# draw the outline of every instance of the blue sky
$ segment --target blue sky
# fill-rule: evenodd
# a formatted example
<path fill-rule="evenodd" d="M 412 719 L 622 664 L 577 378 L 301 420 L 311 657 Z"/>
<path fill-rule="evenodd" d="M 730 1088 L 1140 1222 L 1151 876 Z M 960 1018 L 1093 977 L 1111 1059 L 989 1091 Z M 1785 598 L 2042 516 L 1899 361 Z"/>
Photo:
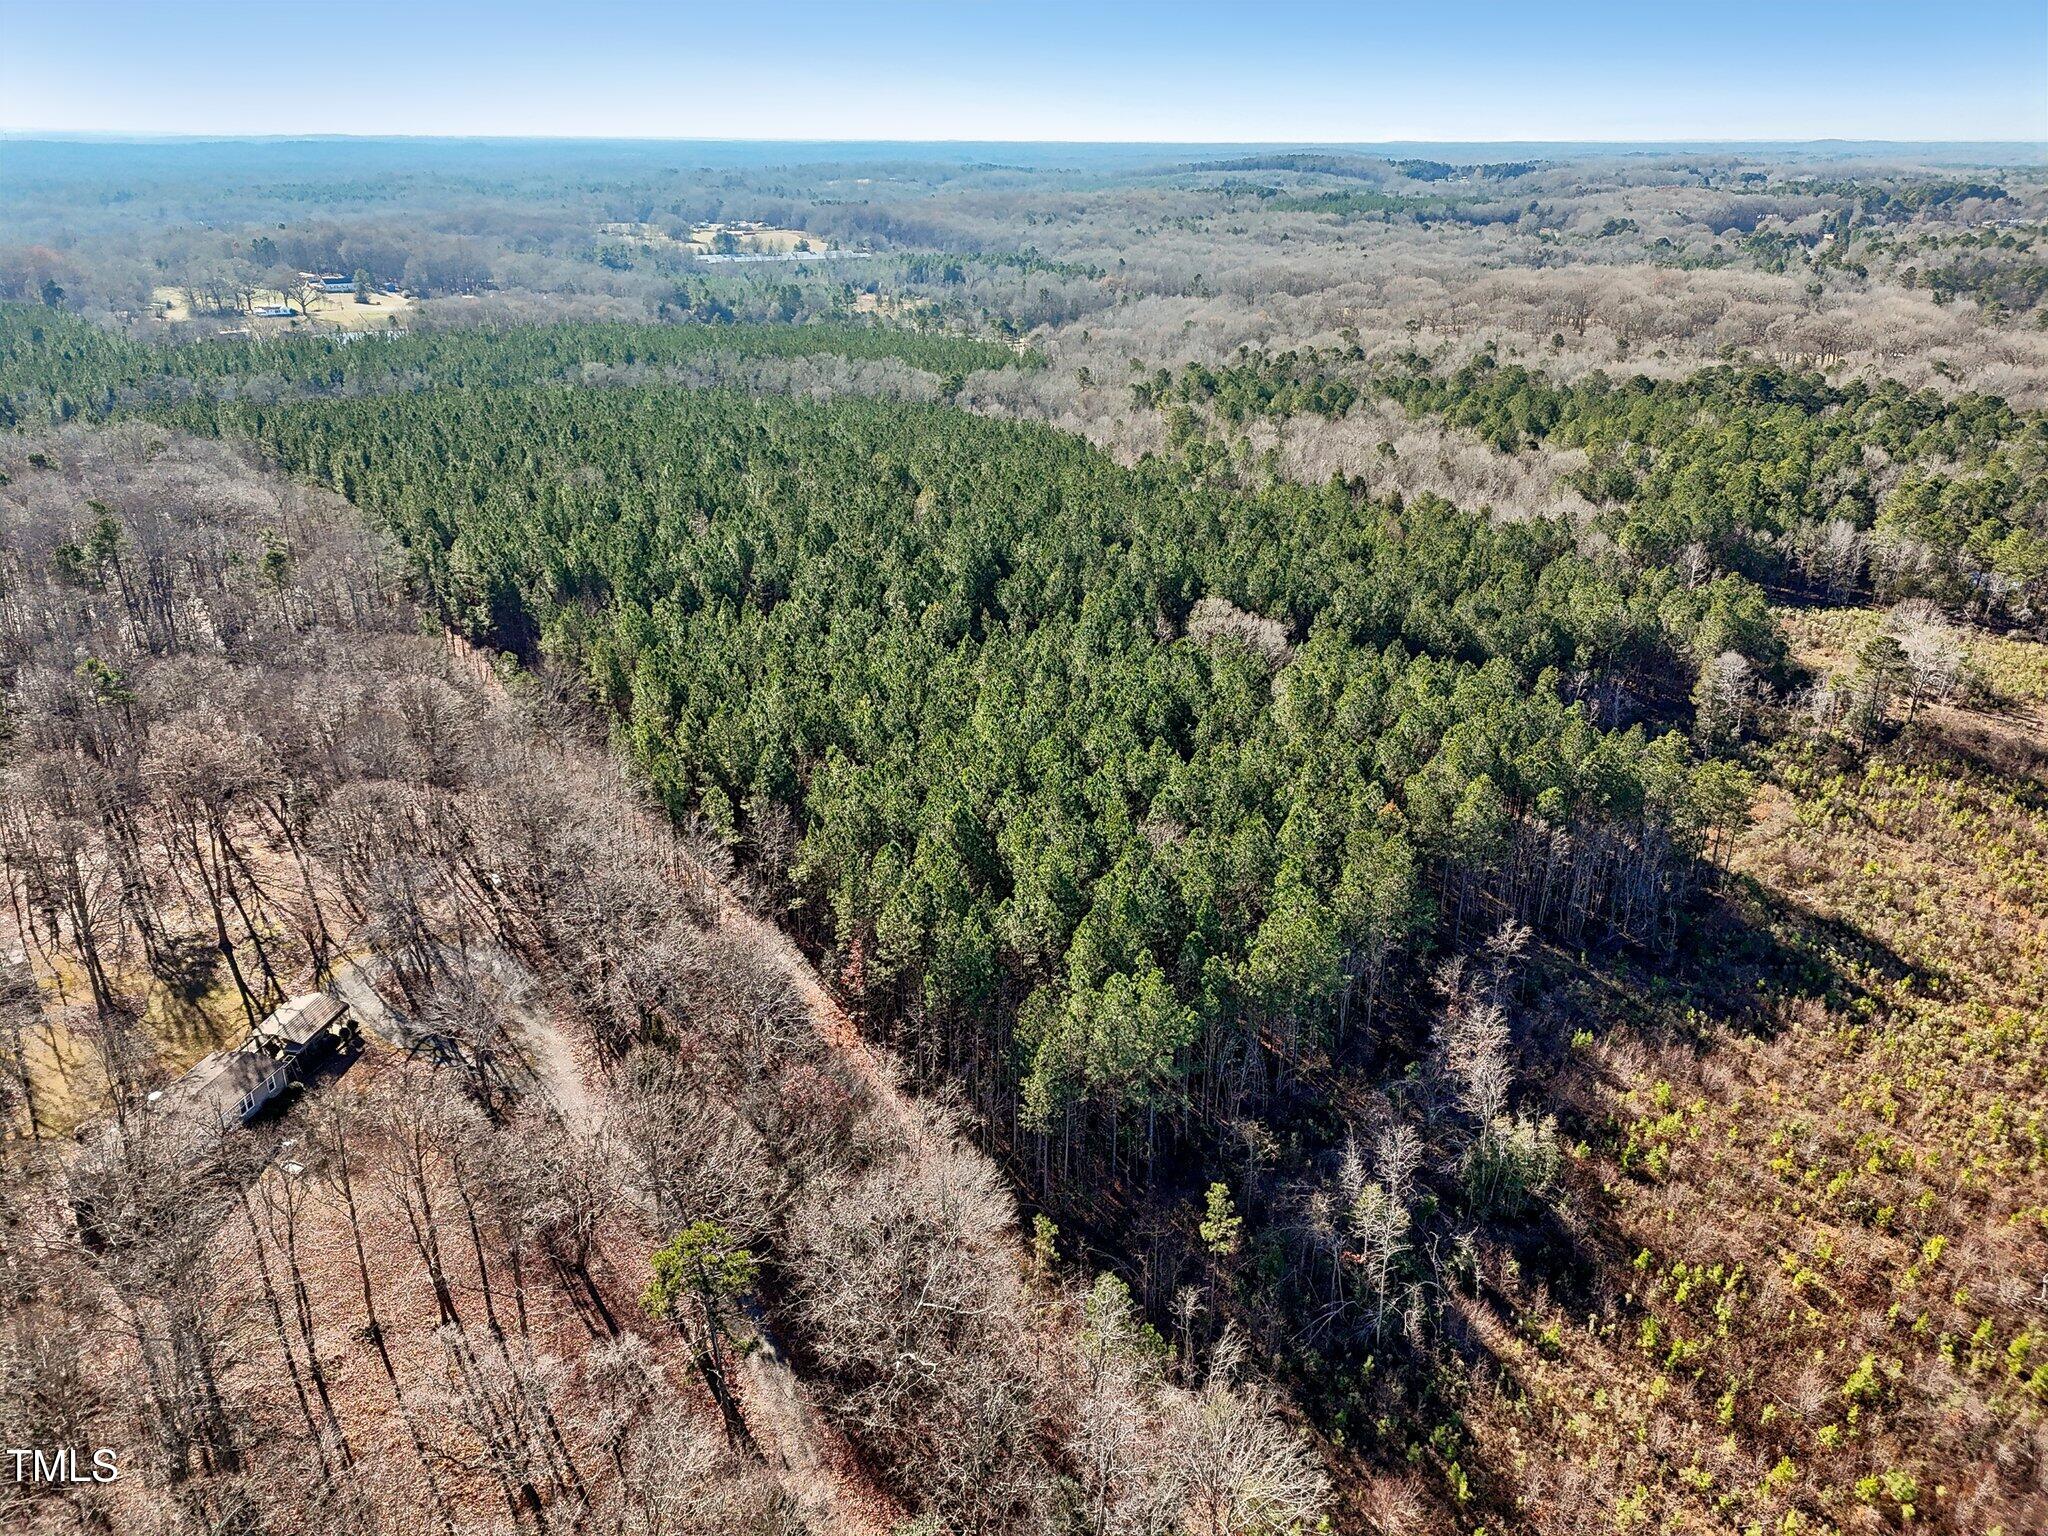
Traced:
<path fill-rule="evenodd" d="M 1284 142 L 1733 139 L 2048 140 L 2048 0 L 1776 0 L 1354 3 L 1061 0 L 926 4 L 858 0 L 727 0 L 727 4 L 436 0 L 233 3 L 223 0 L 0 0 L 0 128 L 133 133 L 491 134 L 528 136 Z"/>

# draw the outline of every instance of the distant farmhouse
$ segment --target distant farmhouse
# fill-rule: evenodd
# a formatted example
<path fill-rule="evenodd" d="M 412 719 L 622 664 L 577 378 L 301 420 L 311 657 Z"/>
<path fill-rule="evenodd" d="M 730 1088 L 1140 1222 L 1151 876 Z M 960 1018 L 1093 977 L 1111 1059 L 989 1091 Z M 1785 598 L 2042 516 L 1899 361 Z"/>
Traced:
<path fill-rule="evenodd" d="M 356 288 L 353 277 L 339 273 L 323 273 L 301 272 L 299 276 L 301 283 L 327 294 L 353 293 Z"/>

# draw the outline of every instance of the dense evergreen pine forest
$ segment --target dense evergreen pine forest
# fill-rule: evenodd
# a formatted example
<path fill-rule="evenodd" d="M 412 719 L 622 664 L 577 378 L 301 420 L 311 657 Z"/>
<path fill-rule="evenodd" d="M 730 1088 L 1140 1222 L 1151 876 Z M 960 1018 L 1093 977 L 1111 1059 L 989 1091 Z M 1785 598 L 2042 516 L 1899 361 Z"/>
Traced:
<path fill-rule="evenodd" d="M 141 344 L 48 310 L 0 305 L 0 423 L 102 419 L 116 411 L 198 389 L 215 398 L 357 393 L 406 387 L 480 385 L 571 379 L 582 369 L 660 369 L 704 357 L 787 358 L 826 354 L 860 360 L 896 360 L 927 372 L 950 375 L 1039 360 L 992 342 L 842 324 L 678 326 L 570 324 L 529 327 L 508 334 L 468 331 L 280 335 L 256 345 L 240 339 L 192 342 L 170 347 Z"/>

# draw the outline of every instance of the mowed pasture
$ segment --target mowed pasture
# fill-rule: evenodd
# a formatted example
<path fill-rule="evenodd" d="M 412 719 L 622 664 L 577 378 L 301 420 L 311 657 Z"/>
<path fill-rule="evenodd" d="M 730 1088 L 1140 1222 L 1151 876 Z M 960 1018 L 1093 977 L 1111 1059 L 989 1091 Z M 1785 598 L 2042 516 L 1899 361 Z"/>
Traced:
<path fill-rule="evenodd" d="M 693 229 L 689 244 L 703 250 L 715 250 L 720 234 L 731 234 L 739 253 L 763 253 L 784 254 L 808 249 L 820 252 L 831 249 L 831 242 L 820 236 L 798 229 L 771 227 L 750 228 L 713 223 Z"/>
<path fill-rule="evenodd" d="M 787 254 L 805 251 L 822 253 L 835 249 L 830 239 L 801 229 L 760 225 L 747 221 L 711 221 L 693 225 L 687 238 L 680 238 L 654 223 L 637 221 L 610 221 L 599 228 L 601 238 L 632 241 L 650 247 L 663 247 L 707 255 L 719 249 L 720 236 L 729 236 L 735 254 Z"/>
<path fill-rule="evenodd" d="M 417 306 L 410 295 L 373 290 L 367 303 L 359 303 L 354 292 L 304 295 L 269 289 L 252 290 L 248 312 L 234 307 L 217 312 L 193 311 L 194 290 L 184 285 L 159 285 L 151 291 L 152 309 L 159 319 L 175 324 L 191 323 L 194 319 L 228 321 L 268 334 L 313 325 L 342 329 L 380 328 L 403 322 Z M 261 316 L 252 311 L 279 306 L 292 309 L 290 318 Z"/>

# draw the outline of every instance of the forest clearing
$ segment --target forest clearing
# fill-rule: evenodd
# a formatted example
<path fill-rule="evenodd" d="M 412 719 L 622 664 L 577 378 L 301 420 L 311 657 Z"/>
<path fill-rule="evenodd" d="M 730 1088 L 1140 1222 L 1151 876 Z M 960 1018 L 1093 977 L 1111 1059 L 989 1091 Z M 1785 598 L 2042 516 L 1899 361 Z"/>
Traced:
<path fill-rule="evenodd" d="M 236 316 L 255 335 L 283 332 L 308 322 L 339 327 L 390 326 L 412 310 L 414 301 L 407 295 L 380 290 L 370 291 L 364 300 L 351 293 L 310 293 L 303 296 L 286 290 L 251 289 Z M 175 325 L 194 320 L 192 290 L 161 285 L 152 289 L 150 302 L 162 320 Z M 266 313 L 275 310 L 292 310 L 291 316 Z"/>

